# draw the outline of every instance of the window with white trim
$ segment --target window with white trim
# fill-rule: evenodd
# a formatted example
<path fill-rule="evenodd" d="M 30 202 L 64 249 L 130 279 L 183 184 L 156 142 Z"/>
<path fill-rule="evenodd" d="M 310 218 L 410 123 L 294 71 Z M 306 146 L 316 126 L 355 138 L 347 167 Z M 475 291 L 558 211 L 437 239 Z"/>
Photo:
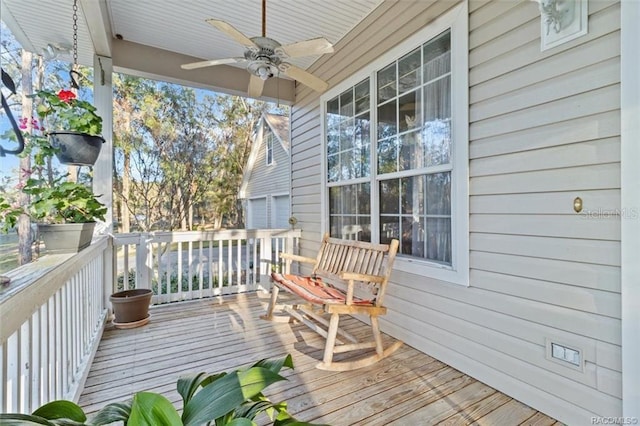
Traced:
<path fill-rule="evenodd" d="M 327 228 L 332 236 L 385 243 L 396 237 L 401 242 L 397 264 L 400 268 L 459 283 L 468 283 L 468 196 L 466 187 L 468 180 L 468 119 L 466 42 L 461 43 L 462 37 L 466 37 L 466 24 L 460 25 L 466 12 L 451 15 L 450 23 L 436 32 L 431 28 L 420 32 L 428 35 L 420 41 L 417 36 L 392 51 L 398 55 L 376 61 L 349 86 L 337 88 L 323 97 L 326 180 L 326 200 Z M 455 46 L 464 48 L 456 57 Z"/>

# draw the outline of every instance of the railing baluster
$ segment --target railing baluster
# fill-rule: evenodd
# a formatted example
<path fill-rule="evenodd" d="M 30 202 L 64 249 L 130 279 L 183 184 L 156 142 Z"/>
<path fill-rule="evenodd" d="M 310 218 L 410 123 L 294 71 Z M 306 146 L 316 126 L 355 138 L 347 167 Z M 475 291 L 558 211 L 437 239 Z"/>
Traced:
<path fill-rule="evenodd" d="M 177 281 L 178 285 L 177 292 L 179 296 L 178 295 L 178 300 L 180 300 L 184 299 L 183 294 L 182 288 L 183 268 L 182 256 L 183 254 L 183 244 L 181 240 L 178 244 L 178 266 Z"/>
<path fill-rule="evenodd" d="M 193 273 L 192 269 L 193 261 L 193 241 L 189 241 L 188 244 L 188 299 L 192 299 L 193 289 Z"/>
<path fill-rule="evenodd" d="M 212 256 L 213 258 L 213 248 L 214 242 L 210 237 L 208 240 L 208 254 L 207 258 L 208 262 L 208 281 L 209 283 L 208 292 L 207 292 L 209 297 L 213 296 L 213 278 L 214 274 Z"/>
<path fill-rule="evenodd" d="M 30 406 L 32 409 L 41 405 L 40 388 L 39 384 L 41 380 L 41 376 L 40 372 L 41 366 L 40 360 L 41 356 L 41 342 L 42 342 L 40 334 L 40 310 L 37 310 L 32 316 L 30 323 L 30 330 L 31 358 L 29 372 L 30 373 L 29 384 L 30 393 L 31 397 Z"/>
<path fill-rule="evenodd" d="M 199 290 L 198 294 L 199 294 L 198 298 L 202 298 L 203 296 L 203 246 L 203 242 L 204 241 L 200 240 L 198 246 L 198 274 Z"/>

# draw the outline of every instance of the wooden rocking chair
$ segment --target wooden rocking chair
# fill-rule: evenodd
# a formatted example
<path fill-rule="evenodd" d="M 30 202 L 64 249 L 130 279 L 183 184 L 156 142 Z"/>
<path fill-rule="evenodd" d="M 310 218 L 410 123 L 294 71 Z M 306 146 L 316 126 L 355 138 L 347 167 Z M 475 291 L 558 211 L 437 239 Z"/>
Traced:
<path fill-rule="evenodd" d="M 368 366 L 396 351 L 403 344 L 399 340 L 384 350 L 378 319 L 380 315 L 386 314 L 387 309 L 382 304 L 387 285 L 399 244 L 395 239 L 388 244 L 380 244 L 332 238 L 325 234 L 316 259 L 281 252 L 281 258 L 285 260 L 285 273 L 271 273 L 272 283 L 271 298 L 264 319 L 271 320 L 296 318 L 326 339 L 323 361 L 316 368 L 337 371 L 344 371 Z M 340 315 L 350 315 L 357 314 L 368 315 L 371 322 L 372 340 L 360 341 L 352 335 L 339 328 Z M 287 305 L 282 309 L 288 316 L 273 315 L 280 288 L 301 298 L 305 302 L 298 304 Z M 364 349 L 375 348 L 375 354 L 353 361 L 333 362 L 333 354 Z M 290 275 L 292 261 L 313 264 L 311 276 Z M 346 339 L 350 343 L 341 343 Z"/>

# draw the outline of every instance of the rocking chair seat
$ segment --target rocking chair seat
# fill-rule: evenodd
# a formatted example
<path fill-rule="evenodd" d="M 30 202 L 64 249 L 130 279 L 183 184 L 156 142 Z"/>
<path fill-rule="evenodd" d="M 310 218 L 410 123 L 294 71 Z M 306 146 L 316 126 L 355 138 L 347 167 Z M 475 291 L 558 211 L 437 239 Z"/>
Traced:
<path fill-rule="evenodd" d="M 346 301 L 346 294 L 342 291 L 322 281 L 320 277 L 315 278 L 306 276 L 301 276 L 289 274 L 271 273 L 272 280 L 280 284 L 293 293 L 311 303 L 316 305 L 333 304 L 345 305 Z M 362 306 L 373 306 L 373 301 L 364 299 L 354 296 L 352 304 Z"/>

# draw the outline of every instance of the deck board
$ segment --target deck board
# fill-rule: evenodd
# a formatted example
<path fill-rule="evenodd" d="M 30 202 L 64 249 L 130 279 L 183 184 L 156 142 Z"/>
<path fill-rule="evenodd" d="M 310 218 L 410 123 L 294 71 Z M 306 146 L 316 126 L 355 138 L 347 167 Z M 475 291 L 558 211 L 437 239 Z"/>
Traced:
<path fill-rule="evenodd" d="M 372 366 L 342 373 L 315 369 L 323 354 L 323 339 L 300 324 L 276 323 L 259 320 L 268 300 L 262 294 L 248 294 L 152 307 L 150 324 L 136 329 L 119 330 L 107 325 L 78 404 L 92 414 L 108 403 L 128 399 L 136 392 L 144 390 L 161 393 L 179 407 L 181 403 L 175 388 L 178 377 L 189 372 L 217 372 L 245 366 L 261 358 L 278 357 L 289 353 L 293 355 L 295 370 L 282 372 L 289 380 L 274 384 L 264 392 L 273 401 L 286 400 L 291 413 L 302 420 L 338 425 L 413 425 L 520 424 L 553 425 L 554 420 L 458 371 L 406 345 L 387 358 Z M 350 318 L 344 321 L 344 328 L 357 336 L 369 332 L 370 328 L 356 319 Z M 337 354 L 336 359 L 349 359 L 353 354 Z M 393 340 L 384 336 L 386 344 Z M 257 422 L 265 425 L 265 418 Z"/>

